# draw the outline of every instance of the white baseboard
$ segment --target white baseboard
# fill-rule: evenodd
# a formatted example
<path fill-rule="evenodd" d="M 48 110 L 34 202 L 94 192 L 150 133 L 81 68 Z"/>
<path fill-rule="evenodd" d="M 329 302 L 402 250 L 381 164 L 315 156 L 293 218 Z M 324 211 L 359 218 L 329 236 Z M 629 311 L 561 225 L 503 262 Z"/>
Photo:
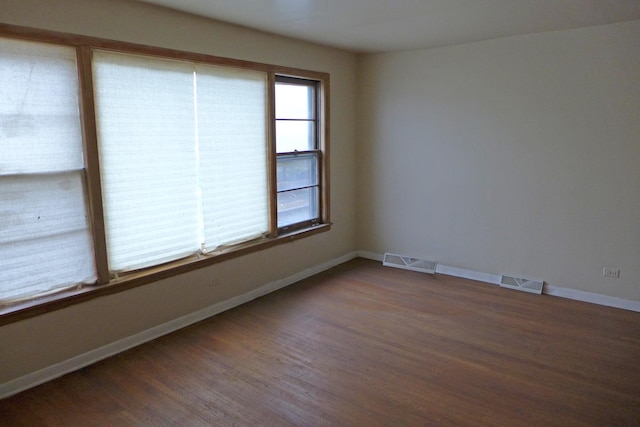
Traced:
<path fill-rule="evenodd" d="M 4 383 L 0 385 L 0 399 L 5 398 L 59 377 L 160 337 L 235 307 L 297 282 L 348 261 L 358 256 L 355 251 L 287 277 L 283 279 L 268 283 L 254 290 L 215 304 L 200 310 L 98 348 L 37 371 Z"/>
<path fill-rule="evenodd" d="M 583 291 L 568 288 L 545 284 L 543 290 L 544 294 L 596 304 L 617 308 L 638 312 L 640 312 L 640 301 L 629 300 L 621 298 Z"/>
<path fill-rule="evenodd" d="M 385 255 L 372 252 L 364 251 L 357 251 L 356 253 L 358 257 L 359 257 L 382 262 Z"/>
<path fill-rule="evenodd" d="M 606 306 L 638 312 L 640 312 L 640 301 L 630 300 L 594 293 L 567 288 L 545 283 L 543 290 L 544 294 Z M 438 264 L 437 266 L 436 273 L 485 282 L 492 284 L 499 284 L 501 277 L 495 275 Z M 377 261 L 382 261 L 383 254 L 365 251 L 357 251 L 357 256 Z"/>
<path fill-rule="evenodd" d="M 295 274 L 280 280 L 268 283 L 254 290 L 218 303 L 200 310 L 149 329 L 37 371 L 4 383 L 0 385 L 0 399 L 5 398 L 59 377 L 170 333 L 235 307 L 319 273 L 355 258 L 360 257 L 382 262 L 383 255 L 366 251 L 355 251 Z M 545 284 L 543 292 L 549 295 L 634 311 L 640 312 L 640 301 L 635 301 Z M 436 273 L 443 274 L 480 281 L 492 284 L 499 284 L 500 276 L 438 264 Z"/>

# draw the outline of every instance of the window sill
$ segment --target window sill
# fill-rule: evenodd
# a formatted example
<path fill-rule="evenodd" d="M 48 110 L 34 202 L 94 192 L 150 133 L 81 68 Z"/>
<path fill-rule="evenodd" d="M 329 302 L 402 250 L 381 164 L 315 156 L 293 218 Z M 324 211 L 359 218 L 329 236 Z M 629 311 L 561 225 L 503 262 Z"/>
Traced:
<path fill-rule="evenodd" d="M 5 306 L 0 306 L 0 326 L 8 324 L 54 311 L 99 297 L 113 294 L 191 271 L 278 245 L 291 242 L 330 230 L 331 222 L 295 231 L 272 238 L 240 244 L 211 253 L 197 258 L 193 257 L 176 261 L 142 271 L 129 274 L 113 280 L 105 285 L 85 286 L 70 290 L 65 290 L 57 293 L 31 299 Z"/>

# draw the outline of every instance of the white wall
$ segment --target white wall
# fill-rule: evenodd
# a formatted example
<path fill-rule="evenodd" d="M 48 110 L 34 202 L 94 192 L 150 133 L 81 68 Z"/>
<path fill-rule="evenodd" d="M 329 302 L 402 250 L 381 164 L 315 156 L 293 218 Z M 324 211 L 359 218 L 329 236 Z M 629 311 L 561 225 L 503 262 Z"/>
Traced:
<path fill-rule="evenodd" d="M 270 35 L 126 0 L 0 0 L 0 22 L 100 37 L 326 72 L 331 74 L 331 203 L 333 227 L 331 231 L 117 294 L 100 298 L 41 316 L 0 327 L 0 385 L 36 371 L 122 339 L 211 305 L 340 257 L 355 250 L 355 116 L 356 58 L 353 54 Z"/>
<path fill-rule="evenodd" d="M 359 64 L 358 248 L 376 253 L 393 252 L 430 258 L 446 265 L 498 275 L 506 272 L 541 278 L 553 285 L 638 301 L 640 297 L 640 21 L 628 23 L 510 37 L 438 49 L 361 56 Z M 604 279 L 602 267 L 620 268 L 620 279 Z"/>

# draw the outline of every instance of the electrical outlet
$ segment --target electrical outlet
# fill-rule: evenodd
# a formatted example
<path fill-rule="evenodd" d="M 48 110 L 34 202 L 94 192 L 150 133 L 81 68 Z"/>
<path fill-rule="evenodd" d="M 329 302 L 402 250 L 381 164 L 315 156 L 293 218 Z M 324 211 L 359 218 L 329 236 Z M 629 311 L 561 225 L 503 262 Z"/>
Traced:
<path fill-rule="evenodd" d="M 603 268 L 603 274 L 602 272 L 603 277 L 618 278 L 620 277 L 620 271 L 619 269 L 609 268 L 605 268 L 607 267 Z"/>

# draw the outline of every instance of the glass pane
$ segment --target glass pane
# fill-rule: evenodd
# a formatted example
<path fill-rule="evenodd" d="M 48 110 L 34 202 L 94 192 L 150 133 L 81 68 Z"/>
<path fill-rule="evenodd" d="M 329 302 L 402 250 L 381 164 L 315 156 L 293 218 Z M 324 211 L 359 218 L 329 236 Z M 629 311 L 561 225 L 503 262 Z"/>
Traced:
<path fill-rule="evenodd" d="M 234 243 L 259 237 L 268 231 L 269 206 L 267 182 L 267 113 L 266 109 L 267 75 L 263 72 L 199 65 L 196 75 L 199 147 L 200 151 L 200 178 L 202 197 L 205 250 L 211 250 L 221 245 Z"/>
<path fill-rule="evenodd" d="M 282 191 L 305 187 L 313 186 L 318 184 L 317 161 L 317 154 L 292 157 L 279 157 L 277 160 L 277 191 Z"/>
<path fill-rule="evenodd" d="M 306 151 L 315 149 L 315 126 L 314 122 L 302 121 L 276 121 L 276 149 L 278 153 L 298 151 Z"/>
<path fill-rule="evenodd" d="M 309 188 L 278 193 L 277 199 L 278 207 L 278 227 L 281 227 L 317 218 L 319 217 L 318 196 L 318 187 Z"/>
<path fill-rule="evenodd" d="M 277 82 L 275 89 L 276 111 L 276 119 L 315 119 L 314 91 L 314 86 L 299 84 L 281 83 Z"/>
<path fill-rule="evenodd" d="M 77 69 L 74 48 L 8 39 L 0 39 L 0 175 L 57 172 L 82 169 L 84 167 L 79 112 Z"/>
<path fill-rule="evenodd" d="M 194 75 L 193 65 L 174 61 L 105 52 L 94 52 L 94 82 L 96 93 L 96 111 L 109 267 L 113 271 L 126 271 L 167 262 L 198 252 L 201 246 L 195 124 Z"/>

